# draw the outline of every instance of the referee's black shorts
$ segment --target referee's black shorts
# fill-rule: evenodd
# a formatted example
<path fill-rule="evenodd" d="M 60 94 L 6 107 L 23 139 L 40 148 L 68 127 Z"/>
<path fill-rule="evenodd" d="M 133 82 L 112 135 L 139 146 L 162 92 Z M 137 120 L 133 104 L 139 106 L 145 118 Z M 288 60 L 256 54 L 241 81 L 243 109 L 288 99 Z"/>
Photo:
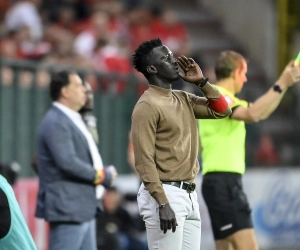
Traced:
<path fill-rule="evenodd" d="M 251 216 L 251 210 L 242 187 L 241 174 L 224 172 L 214 172 L 212 173 L 208 173 L 203 176 L 202 189 L 202 194 L 208 209 L 210 216 L 212 228 L 215 240 L 223 239 L 240 230 L 253 227 Z"/>

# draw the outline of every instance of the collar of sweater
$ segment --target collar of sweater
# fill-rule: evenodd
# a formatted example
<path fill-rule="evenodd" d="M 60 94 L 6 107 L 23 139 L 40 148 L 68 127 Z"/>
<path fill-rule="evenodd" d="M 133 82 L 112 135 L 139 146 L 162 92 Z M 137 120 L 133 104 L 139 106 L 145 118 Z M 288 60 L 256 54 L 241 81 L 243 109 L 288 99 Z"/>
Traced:
<path fill-rule="evenodd" d="M 168 97 L 172 96 L 172 89 L 167 89 L 159 87 L 158 86 L 149 84 L 149 90 L 152 91 L 153 91 L 161 95 Z"/>

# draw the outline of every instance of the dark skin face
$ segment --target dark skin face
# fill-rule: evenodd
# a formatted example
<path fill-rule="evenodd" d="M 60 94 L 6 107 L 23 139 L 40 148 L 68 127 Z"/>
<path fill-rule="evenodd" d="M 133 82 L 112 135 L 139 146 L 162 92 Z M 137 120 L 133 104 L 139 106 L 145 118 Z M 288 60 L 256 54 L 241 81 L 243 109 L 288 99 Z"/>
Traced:
<path fill-rule="evenodd" d="M 155 85 L 163 88 L 170 89 L 172 83 L 180 78 L 187 82 L 195 84 L 199 83 L 203 77 L 202 71 L 198 65 L 192 58 L 188 58 L 184 56 L 181 56 L 176 59 L 171 52 L 167 46 L 163 45 L 164 46 L 154 48 L 150 56 L 149 61 L 149 66 L 147 66 L 148 77 L 147 77 L 149 84 Z M 183 73 L 178 70 L 181 68 Z"/>
<path fill-rule="evenodd" d="M 154 48 L 150 56 L 149 60 L 150 64 L 147 68 L 147 72 L 150 74 L 148 78 L 149 83 L 163 88 L 171 88 L 170 84 L 172 84 L 175 80 L 179 79 L 179 67 L 177 61 L 177 60 L 167 46 L 163 45 L 164 46 Z"/>

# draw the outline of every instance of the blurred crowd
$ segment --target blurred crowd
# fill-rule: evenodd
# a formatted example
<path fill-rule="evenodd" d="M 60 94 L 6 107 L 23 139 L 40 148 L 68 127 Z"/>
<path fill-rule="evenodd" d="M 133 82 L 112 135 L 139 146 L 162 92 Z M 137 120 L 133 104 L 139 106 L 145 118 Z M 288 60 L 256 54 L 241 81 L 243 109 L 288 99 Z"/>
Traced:
<path fill-rule="evenodd" d="M 138 45 L 143 41 L 158 37 L 172 50 L 175 55 L 193 55 L 189 48 L 189 36 L 186 25 L 178 20 L 176 12 L 169 8 L 165 8 L 156 0 L 14 0 L 0 0 L 0 57 L 32 60 L 42 65 L 67 65 L 85 70 L 107 73 L 117 73 L 122 76 L 133 74 L 144 82 L 144 78 L 131 65 L 131 56 Z M 258 137 L 252 151 L 251 157 L 247 157 L 250 161 L 250 165 L 274 165 L 287 164 L 288 162 L 281 160 L 280 152 L 275 149 L 273 138 L 266 134 L 263 138 Z M 94 90 L 101 88 L 106 90 L 108 89 L 119 93 L 123 91 L 126 85 L 124 81 L 118 80 L 114 81 L 100 78 L 94 73 L 85 75 L 85 80 L 89 82 Z M 14 71 L 8 67 L 1 67 L 2 83 L 8 85 L 13 83 Z M 25 69 L 20 74 L 18 83 L 25 87 L 31 85 L 34 75 Z M 49 82 L 49 75 L 47 71 L 40 69 L 37 73 L 37 85 L 42 86 L 47 86 Z M 201 65 L 200 58 L 195 58 L 212 82 L 214 82 L 214 73 L 210 73 Z M 195 89 L 185 89 L 192 93 Z M 139 90 L 143 91 L 146 85 Z M 183 87 L 179 83 L 179 89 Z"/>
<path fill-rule="evenodd" d="M 29 59 L 38 61 L 42 63 L 49 63 L 57 65 L 68 65 L 93 70 L 98 70 L 105 73 L 116 73 L 123 74 L 134 73 L 130 60 L 134 50 L 142 41 L 156 37 L 160 37 L 164 42 L 176 55 L 189 54 L 187 43 L 188 35 L 185 25 L 177 20 L 176 15 L 172 10 L 159 7 L 159 3 L 155 1 L 136 0 L 19 0 L 1 0 L 0 5 L 0 56 L 18 59 Z M 93 80 L 89 79 L 95 90 L 97 84 Z"/>

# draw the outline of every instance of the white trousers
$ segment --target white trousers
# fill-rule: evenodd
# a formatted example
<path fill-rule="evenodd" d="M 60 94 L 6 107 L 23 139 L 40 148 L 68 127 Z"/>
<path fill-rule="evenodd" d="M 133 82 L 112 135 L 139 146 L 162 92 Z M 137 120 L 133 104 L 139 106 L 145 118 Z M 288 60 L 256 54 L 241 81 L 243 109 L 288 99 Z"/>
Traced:
<path fill-rule="evenodd" d="M 149 250 L 200 250 L 201 236 L 201 221 L 198 201 L 197 200 L 197 195 L 196 191 L 190 194 L 185 190 L 167 184 L 163 184 L 163 187 L 170 203 L 171 208 L 174 210 L 178 226 L 177 225 L 176 230 L 173 234 L 172 230 L 168 230 L 166 234 L 160 229 L 159 212 L 158 204 L 150 194 L 143 184 L 141 184 L 138 194 L 137 200 L 138 202 L 139 212 L 145 222 L 147 235 L 148 246 Z"/>

